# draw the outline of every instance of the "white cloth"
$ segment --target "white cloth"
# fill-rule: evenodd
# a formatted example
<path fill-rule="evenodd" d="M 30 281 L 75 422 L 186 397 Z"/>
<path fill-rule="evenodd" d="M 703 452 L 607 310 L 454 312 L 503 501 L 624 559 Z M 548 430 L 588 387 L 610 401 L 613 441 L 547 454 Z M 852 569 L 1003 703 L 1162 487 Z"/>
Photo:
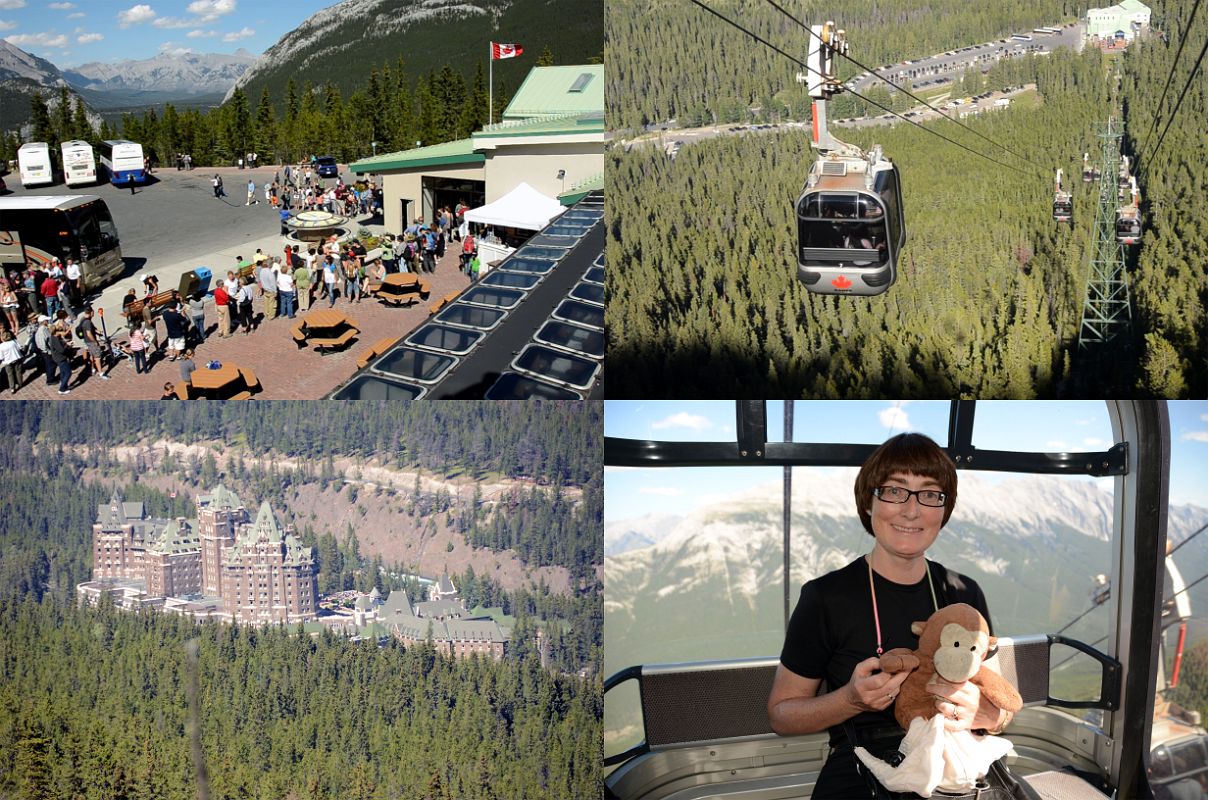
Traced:
<path fill-rule="evenodd" d="M 937 789 L 950 792 L 964 792 L 972 789 L 978 779 L 985 776 L 991 764 L 1006 755 L 1012 748 L 1010 741 L 998 736 L 977 736 L 969 731 L 947 732 L 944 727 L 944 718 L 938 714 L 927 720 L 917 717 L 913 720 L 899 748 L 905 758 L 896 768 L 878 759 L 862 747 L 855 748 L 856 754 L 886 789 L 899 792 L 910 791 L 927 798 Z"/>

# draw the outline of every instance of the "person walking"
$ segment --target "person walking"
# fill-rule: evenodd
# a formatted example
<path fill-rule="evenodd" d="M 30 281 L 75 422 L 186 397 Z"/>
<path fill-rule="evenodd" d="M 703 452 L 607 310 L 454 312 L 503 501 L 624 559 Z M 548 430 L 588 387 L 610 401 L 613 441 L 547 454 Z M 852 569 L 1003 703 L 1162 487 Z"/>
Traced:
<path fill-rule="evenodd" d="M 356 299 L 355 302 L 360 303 L 360 289 L 359 260 L 349 254 L 350 257 L 344 259 L 343 264 L 344 279 L 343 292 L 346 299 L 351 303 L 355 295 Z"/>
<path fill-rule="evenodd" d="M 220 176 L 216 173 L 211 181 L 214 195 L 215 198 L 221 198 L 223 193 L 222 180 Z"/>
<path fill-rule="evenodd" d="M 435 267 L 435 259 L 437 240 L 436 226 L 434 222 L 429 229 L 423 233 L 423 271 L 429 273 L 434 273 Z"/>
<path fill-rule="evenodd" d="M 395 271 L 394 238 L 392 234 L 386 234 L 386 235 L 380 246 L 381 250 L 381 257 L 380 259 L 386 274 L 390 274 Z"/>
<path fill-rule="evenodd" d="M 167 337 L 167 350 L 170 361 L 175 361 L 180 353 L 185 350 L 188 325 L 188 321 L 180 311 L 179 304 L 175 303 L 163 313 L 162 318 L 165 326 Z"/>
<path fill-rule="evenodd" d="M 59 395 L 65 395 L 70 394 L 69 384 L 71 375 L 70 356 L 65 332 L 55 331 L 48 339 L 48 349 L 59 373 Z"/>
<path fill-rule="evenodd" d="M 0 308 L 3 312 L 5 321 L 14 336 L 18 333 L 21 327 L 19 317 L 20 303 L 16 292 L 6 279 L 0 277 Z"/>
<path fill-rule="evenodd" d="M 255 183 L 253 180 L 249 179 L 247 186 L 247 200 L 244 206 L 249 206 L 253 204 L 258 204 L 258 200 L 255 199 Z"/>

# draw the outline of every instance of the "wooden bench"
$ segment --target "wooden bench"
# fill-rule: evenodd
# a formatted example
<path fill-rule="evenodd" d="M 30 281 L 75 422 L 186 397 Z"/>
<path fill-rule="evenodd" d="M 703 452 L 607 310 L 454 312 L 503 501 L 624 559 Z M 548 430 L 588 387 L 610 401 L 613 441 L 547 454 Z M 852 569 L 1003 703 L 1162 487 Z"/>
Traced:
<path fill-rule="evenodd" d="M 329 338 L 312 338 L 308 342 L 317 349 L 322 356 L 325 349 L 334 349 L 346 345 L 358 336 L 359 332 L 356 328 L 349 328 L 337 337 Z"/>
<path fill-rule="evenodd" d="M 249 391 L 249 392 L 261 387 L 260 384 L 253 371 L 249 368 L 240 367 L 239 371 Z"/>
<path fill-rule="evenodd" d="M 149 298 L 145 299 L 145 304 L 151 308 L 153 312 L 162 308 L 172 303 L 178 299 L 178 292 L 174 289 L 170 289 L 153 295 Z"/>
<path fill-rule="evenodd" d="M 255 264 L 249 264 L 239 269 L 237 275 L 238 280 L 242 283 L 247 283 L 254 282 L 256 268 Z"/>
<path fill-rule="evenodd" d="M 175 383 L 175 393 L 180 400 L 186 400 L 190 399 L 190 385 L 183 382 Z"/>
<path fill-rule="evenodd" d="M 296 343 L 300 348 L 304 348 L 307 344 L 306 334 L 303 327 L 302 322 L 298 322 L 291 330 L 292 337 Z"/>
<path fill-rule="evenodd" d="M 250 391 L 243 391 L 229 398 L 231 400 L 244 400 L 251 399 L 252 395 Z"/>
<path fill-rule="evenodd" d="M 377 341 L 364 351 L 358 360 L 357 364 L 358 368 L 364 368 L 374 359 L 383 354 L 399 341 L 403 337 L 390 337 L 388 336 Z"/>

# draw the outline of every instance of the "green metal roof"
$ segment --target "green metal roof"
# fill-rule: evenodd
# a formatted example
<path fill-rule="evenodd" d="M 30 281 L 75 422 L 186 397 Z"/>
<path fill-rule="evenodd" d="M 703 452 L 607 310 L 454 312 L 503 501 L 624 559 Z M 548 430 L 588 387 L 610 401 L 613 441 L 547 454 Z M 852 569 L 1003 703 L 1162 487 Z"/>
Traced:
<path fill-rule="evenodd" d="M 565 206 L 570 206 L 582 199 L 589 193 L 593 191 L 602 191 L 604 188 L 604 174 L 601 172 L 575 185 L 565 193 L 559 195 L 557 199 Z"/>
<path fill-rule="evenodd" d="M 520 120 L 511 120 L 486 126 L 472 136 L 475 141 L 487 138 L 567 135 L 604 133 L 604 115 L 601 111 L 578 114 L 547 115 Z"/>
<path fill-rule="evenodd" d="M 351 164 L 350 168 L 354 173 L 361 174 L 378 171 L 444 165 L 484 163 L 486 158 L 483 154 L 474 152 L 473 139 L 468 138 L 450 142 L 391 153 L 360 160 Z"/>
<path fill-rule="evenodd" d="M 513 97 L 502 117 L 506 120 L 567 113 L 579 114 L 597 111 L 602 112 L 604 108 L 604 69 L 602 64 L 534 67 Z M 580 77 L 585 74 L 591 76 L 583 82 L 582 91 L 570 91 Z"/>

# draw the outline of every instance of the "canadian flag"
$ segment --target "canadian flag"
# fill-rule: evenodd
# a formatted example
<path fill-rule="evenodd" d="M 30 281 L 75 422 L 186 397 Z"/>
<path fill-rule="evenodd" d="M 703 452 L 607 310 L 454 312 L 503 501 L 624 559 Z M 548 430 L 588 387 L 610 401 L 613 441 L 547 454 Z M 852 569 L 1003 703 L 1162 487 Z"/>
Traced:
<path fill-rule="evenodd" d="M 523 47 L 516 44 L 505 44 L 491 42 L 492 60 L 504 59 L 518 56 L 523 53 Z"/>

